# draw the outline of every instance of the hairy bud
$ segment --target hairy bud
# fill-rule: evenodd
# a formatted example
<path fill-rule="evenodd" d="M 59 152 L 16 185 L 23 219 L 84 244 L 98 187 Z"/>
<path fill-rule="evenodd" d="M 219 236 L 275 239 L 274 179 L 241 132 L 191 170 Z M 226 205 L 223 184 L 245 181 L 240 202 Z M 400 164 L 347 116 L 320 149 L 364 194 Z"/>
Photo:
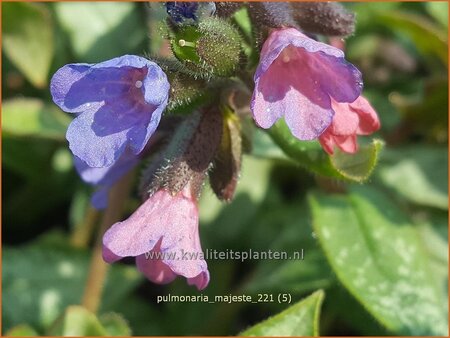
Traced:
<path fill-rule="evenodd" d="M 346 36 L 350 35 L 354 32 L 355 20 L 355 16 L 344 8 L 341 4 L 333 2 L 292 2 L 291 5 L 294 10 L 293 13 L 296 20 L 300 27 L 307 32 L 312 33 L 321 34 L 329 36 Z"/>
<path fill-rule="evenodd" d="M 289 2 L 249 2 L 248 4 L 249 10 L 249 14 L 251 18 L 253 23 L 258 27 L 278 28 L 283 27 L 296 27 L 298 26 L 294 19 L 292 9 Z"/>
<path fill-rule="evenodd" d="M 218 18 L 209 18 L 202 21 L 196 26 L 184 26 L 172 28 L 170 35 L 170 42 L 172 50 L 177 59 L 181 62 L 192 72 L 196 74 L 200 77 L 208 78 L 215 76 L 226 77 L 234 74 L 240 64 L 242 56 L 241 45 L 241 38 L 238 32 L 230 23 Z"/>
<path fill-rule="evenodd" d="M 179 72 L 175 73 L 166 73 L 168 77 L 170 85 L 171 85 L 168 105 L 166 109 L 170 112 L 181 112 L 193 107 L 202 102 L 205 98 L 207 94 L 205 89 L 206 85 L 205 81 L 201 79 L 195 79 L 185 74 Z"/>
<path fill-rule="evenodd" d="M 210 166 L 221 140 L 222 132 L 222 118 L 220 112 L 215 108 L 200 112 L 196 112 L 190 115 L 180 124 L 170 142 L 151 162 L 141 177 L 140 190 L 143 198 L 147 198 L 152 195 L 161 188 L 166 188 L 173 194 L 177 194 L 185 187 L 187 183 L 203 182 L 199 177 L 204 177 Z M 195 190 L 200 193 L 201 184 Z"/>

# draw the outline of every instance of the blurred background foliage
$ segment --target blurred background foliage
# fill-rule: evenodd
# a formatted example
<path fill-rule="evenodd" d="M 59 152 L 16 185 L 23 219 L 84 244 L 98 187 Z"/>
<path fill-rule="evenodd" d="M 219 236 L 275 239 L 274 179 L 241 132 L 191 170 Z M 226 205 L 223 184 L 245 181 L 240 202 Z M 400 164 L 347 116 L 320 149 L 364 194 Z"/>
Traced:
<path fill-rule="evenodd" d="M 158 286 L 145 281 L 128 261 L 112 266 L 106 284 L 98 317 L 78 306 L 83 292 L 95 229 L 88 231 L 82 227 L 86 220 L 96 220 L 99 216 L 89 208 L 90 188 L 83 184 L 75 172 L 64 135 L 71 118 L 51 103 L 48 87 L 50 76 L 63 64 L 77 62 L 97 62 L 125 54 L 147 54 L 159 44 L 158 17 L 153 16 L 146 3 L 6 3 L 2 2 L 2 169 L 3 189 L 2 314 L 3 332 L 12 335 L 57 334 L 94 335 L 234 335 L 279 312 L 278 316 L 248 330 L 243 334 L 350 335 L 400 334 L 405 335 L 447 335 L 448 231 L 448 6 L 447 2 L 407 3 L 345 3 L 357 16 L 357 32 L 346 41 L 346 56 L 364 73 L 365 93 L 379 113 L 383 125 L 378 136 L 386 142 L 377 167 L 367 185 L 344 184 L 311 174 L 300 167 L 260 131 L 254 132 L 253 153 L 245 157 L 237 195 L 231 204 L 220 204 L 207 186 L 200 202 L 202 247 L 212 249 L 305 251 L 304 261 L 208 261 L 211 281 L 204 294 L 212 296 L 224 294 L 291 293 L 293 303 L 304 300 L 285 311 L 287 304 L 267 303 L 254 304 L 156 303 L 156 295 L 199 294 L 180 278 L 170 285 Z M 139 203 L 135 193 L 126 206 L 128 215 Z"/>

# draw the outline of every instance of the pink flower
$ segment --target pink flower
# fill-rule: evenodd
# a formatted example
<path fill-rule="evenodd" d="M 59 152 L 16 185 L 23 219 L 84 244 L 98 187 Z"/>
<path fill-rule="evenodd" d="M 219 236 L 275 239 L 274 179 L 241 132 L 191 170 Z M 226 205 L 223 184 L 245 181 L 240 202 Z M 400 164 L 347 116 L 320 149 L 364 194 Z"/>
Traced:
<path fill-rule="evenodd" d="M 335 113 L 332 123 L 319 138 L 319 142 L 327 153 L 333 154 L 335 145 L 344 152 L 351 153 L 356 153 L 358 149 L 357 139 L 357 135 L 368 135 L 376 131 L 380 128 L 380 122 L 376 112 L 364 97 L 362 95 L 352 103 L 339 103 L 332 100 L 332 107 Z"/>
<path fill-rule="evenodd" d="M 198 228 L 199 223 L 197 203 L 189 183 L 181 192 L 174 196 L 164 189 L 158 191 L 146 201 L 125 221 L 116 223 L 106 232 L 103 238 L 103 257 L 106 262 L 111 263 L 128 256 L 136 257 L 136 263 L 139 270 L 152 282 L 160 284 L 165 284 L 174 280 L 177 275 L 184 276 L 190 285 L 195 285 L 200 290 L 204 289 L 209 283 L 209 274 L 200 243 Z"/>
<path fill-rule="evenodd" d="M 352 102 L 357 99 L 361 92 L 362 86 L 361 74 L 358 69 L 344 59 L 344 53 L 339 49 L 311 39 L 293 28 L 283 28 L 272 31 L 262 48 L 260 62 L 254 75 L 255 87 L 251 103 L 251 109 L 256 123 L 261 127 L 266 129 L 271 127 L 277 120 L 283 117 L 294 136 L 301 140 L 309 140 L 316 139 L 331 123 L 334 113 L 332 106 L 332 101 L 341 102 Z"/>

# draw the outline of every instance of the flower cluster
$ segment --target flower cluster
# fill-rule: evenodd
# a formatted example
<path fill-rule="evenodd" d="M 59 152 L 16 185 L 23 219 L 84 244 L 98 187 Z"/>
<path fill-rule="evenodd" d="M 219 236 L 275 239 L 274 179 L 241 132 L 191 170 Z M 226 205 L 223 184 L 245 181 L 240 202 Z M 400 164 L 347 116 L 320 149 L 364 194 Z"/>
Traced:
<path fill-rule="evenodd" d="M 155 62 L 139 56 L 127 55 L 96 64 L 68 64 L 58 70 L 52 78 L 50 89 L 55 103 L 64 111 L 75 114 L 66 135 L 76 168 L 83 180 L 98 187 L 92 198 L 93 205 L 100 209 L 107 207 L 109 189 L 126 173 L 150 158 L 150 166 L 145 170 L 141 184 L 143 203 L 127 220 L 115 224 L 103 235 L 104 260 L 110 264 L 124 257 L 136 257 L 137 268 L 154 283 L 169 283 L 178 275 L 186 277 L 189 283 L 202 290 L 209 283 L 209 274 L 205 260 L 179 261 L 162 256 L 150 259 L 148 253 L 162 253 L 170 251 L 201 252 L 197 201 L 204 180 L 210 175 L 210 183 L 219 198 L 227 201 L 232 199 L 239 174 L 242 145 L 238 116 L 223 98 L 228 93 L 237 93 L 246 81 L 238 82 L 234 79 L 251 69 L 253 94 L 249 103 L 250 111 L 257 126 L 267 129 L 283 118 L 294 138 L 303 141 L 318 141 L 329 155 L 337 149 L 349 153 L 358 152 L 356 135 L 369 135 L 381 126 L 376 113 L 362 94 L 362 77 L 357 68 L 346 60 L 342 50 L 317 40 L 311 33 L 327 34 L 327 22 L 317 27 L 310 18 L 302 24 L 301 6 L 292 6 L 289 12 L 275 4 L 254 4 L 249 7 L 250 17 L 259 37 L 254 49 L 259 55 L 259 64 L 254 68 L 245 64 L 239 35 L 227 20 L 240 5 L 221 3 L 169 3 L 165 5 L 169 16 L 167 22 L 174 58 Z M 166 107 L 176 107 L 178 101 L 185 105 L 178 108 L 185 113 L 174 119 L 174 132 L 157 148 L 149 140 L 155 135 Z M 330 12 L 332 34 L 342 31 L 349 33 L 353 28 L 353 17 L 335 5 L 321 5 L 313 10 Z M 232 41 L 238 49 L 238 57 L 228 57 L 222 41 Z M 334 15 L 344 15 L 349 26 L 336 28 Z M 299 27 L 312 27 L 312 32 L 304 31 Z"/>

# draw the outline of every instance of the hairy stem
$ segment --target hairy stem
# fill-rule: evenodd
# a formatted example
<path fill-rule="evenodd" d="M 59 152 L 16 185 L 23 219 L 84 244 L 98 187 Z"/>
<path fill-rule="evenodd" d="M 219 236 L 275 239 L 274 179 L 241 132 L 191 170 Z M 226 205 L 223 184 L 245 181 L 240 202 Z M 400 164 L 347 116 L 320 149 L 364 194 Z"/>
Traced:
<path fill-rule="evenodd" d="M 97 312 L 100 304 L 103 288 L 107 274 L 108 266 L 103 260 L 102 255 L 102 238 L 104 233 L 111 225 L 120 220 L 124 204 L 129 194 L 131 184 L 133 176 L 133 171 L 124 177 L 111 188 L 109 196 L 108 206 L 103 216 L 98 235 L 97 241 L 93 250 L 90 267 L 82 301 L 82 305 L 91 312 Z"/>

